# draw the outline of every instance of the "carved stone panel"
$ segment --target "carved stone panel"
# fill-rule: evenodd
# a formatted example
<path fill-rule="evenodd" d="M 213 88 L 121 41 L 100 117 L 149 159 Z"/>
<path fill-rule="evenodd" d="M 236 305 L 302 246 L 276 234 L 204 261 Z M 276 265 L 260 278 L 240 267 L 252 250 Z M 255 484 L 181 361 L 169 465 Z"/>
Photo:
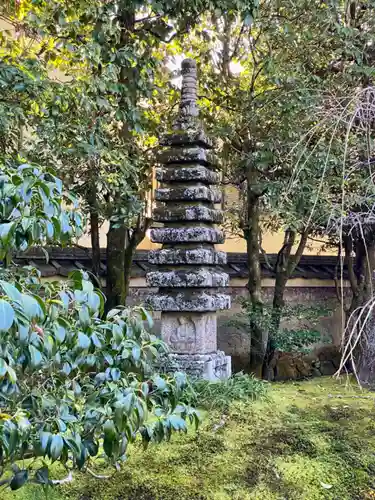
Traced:
<path fill-rule="evenodd" d="M 210 314 L 188 313 L 182 312 L 180 313 L 162 313 L 162 323 L 161 332 L 162 338 L 171 348 L 175 353 L 188 354 L 194 354 L 198 352 L 203 354 L 215 352 L 217 350 L 216 327 L 216 314 Z"/>

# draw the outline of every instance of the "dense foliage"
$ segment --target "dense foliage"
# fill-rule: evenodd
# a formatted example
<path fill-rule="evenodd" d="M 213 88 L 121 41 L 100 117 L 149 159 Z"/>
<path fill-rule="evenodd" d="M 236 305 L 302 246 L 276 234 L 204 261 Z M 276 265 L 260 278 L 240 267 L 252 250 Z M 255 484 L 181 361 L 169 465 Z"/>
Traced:
<path fill-rule="evenodd" d="M 176 49 L 174 43 L 200 22 L 205 12 L 212 10 L 232 11 L 244 19 L 252 15 L 255 2 L 230 0 L 186 2 L 154 1 L 148 2 L 112 0 L 108 2 L 80 0 L 23 1 L 1 7 L 0 11 L 15 31 L 1 33 L 0 40 L 0 86 L 4 95 L 0 106 L 5 112 L 0 122 L 8 149 L 24 149 L 28 157 L 47 165 L 58 165 L 70 186 L 82 199 L 82 206 L 89 218 L 93 256 L 93 272 L 98 275 L 100 267 L 100 248 L 99 227 L 106 220 L 109 224 L 107 239 L 107 269 L 108 303 L 114 305 L 125 303 L 131 263 L 136 246 L 143 238 L 150 222 L 148 209 L 155 145 L 160 131 L 167 126 L 170 110 L 166 105 L 164 86 L 169 76 L 168 61 Z M 22 131 L 25 127 L 32 132 L 32 142 Z M 161 114 L 152 108 L 161 103 Z"/>
<path fill-rule="evenodd" d="M 26 250 L 31 244 L 38 245 L 43 245 L 69 241 L 74 237 L 79 237 L 82 233 L 82 217 L 77 210 L 77 201 L 73 196 L 63 190 L 62 181 L 50 171 L 41 169 L 39 166 L 15 161 L 10 158 L 5 158 L 4 164 L 0 166 L 0 258 L 8 264 L 14 252 Z M 65 209 L 61 208 L 65 202 Z"/>
<path fill-rule="evenodd" d="M 42 282 L 35 269 L 12 266 L 11 251 L 19 249 L 25 250 L 30 244 L 43 244 L 49 239 L 62 241 L 80 229 L 80 217 L 76 209 L 64 209 L 63 202 L 73 198 L 63 191 L 61 180 L 39 167 L 22 164 L 18 168 L 7 162 L 2 169 L 0 234 L 2 253 L 8 265 L 0 269 L 0 451 L 1 473 L 7 475 L 1 481 L 15 491 L 30 480 L 46 487 L 50 484 L 48 465 L 58 459 L 69 470 L 75 467 L 86 470 L 94 458 L 105 456 L 113 465 L 126 458 L 127 444 L 141 436 L 144 443 L 169 439 L 172 431 L 186 431 L 185 419 L 198 423 L 197 413 L 189 407 L 179 403 L 186 380 L 184 373 L 177 373 L 170 378 L 162 378 L 154 373 L 154 362 L 166 349 L 165 345 L 145 329 L 144 322 L 152 323 L 148 313 L 141 308 L 129 310 L 123 306 L 112 310 L 102 320 L 105 301 L 103 294 L 95 288 L 86 273 L 77 272 L 64 282 Z M 42 457 L 42 463 L 32 477 L 33 463 L 23 460 Z"/>

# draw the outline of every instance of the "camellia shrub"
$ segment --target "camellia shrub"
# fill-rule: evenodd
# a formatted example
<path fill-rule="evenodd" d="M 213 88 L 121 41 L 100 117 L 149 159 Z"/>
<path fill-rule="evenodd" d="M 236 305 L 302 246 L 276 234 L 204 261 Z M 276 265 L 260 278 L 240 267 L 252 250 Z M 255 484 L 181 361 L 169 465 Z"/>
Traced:
<path fill-rule="evenodd" d="M 170 438 L 172 431 L 186 431 L 186 421 L 198 423 L 198 416 L 194 409 L 180 403 L 187 380 L 183 372 L 164 378 L 154 372 L 153 366 L 160 354 L 166 351 L 165 344 L 147 331 L 145 324 L 151 326 L 151 318 L 143 308 L 118 307 L 103 317 L 105 298 L 100 290 L 95 289 L 86 272 L 75 272 L 65 282 L 43 282 L 35 269 L 12 266 L 13 250 L 25 249 L 32 244 L 43 244 L 50 240 L 57 241 L 62 233 L 63 240 L 80 230 L 81 219 L 75 207 L 66 209 L 66 196 L 58 179 L 37 167 L 25 166 L 0 169 L 0 246 L 4 265 L 0 271 L 0 483 L 16 490 L 31 480 L 46 488 L 53 483 L 49 476 L 49 465 L 56 461 L 64 465 L 70 475 L 74 468 L 91 472 L 90 466 L 99 457 L 116 466 L 125 459 L 128 445 L 139 437 L 146 446 L 151 441 L 159 442 Z"/>

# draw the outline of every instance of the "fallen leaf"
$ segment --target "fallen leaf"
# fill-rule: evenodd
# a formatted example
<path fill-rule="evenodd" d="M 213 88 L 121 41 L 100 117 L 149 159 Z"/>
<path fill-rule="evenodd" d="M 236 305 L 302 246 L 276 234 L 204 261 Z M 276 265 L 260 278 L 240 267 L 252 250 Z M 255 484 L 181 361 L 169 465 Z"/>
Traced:
<path fill-rule="evenodd" d="M 334 486 L 333 485 L 325 483 L 321 481 L 320 482 L 321 486 L 325 489 L 330 489 Z"/>

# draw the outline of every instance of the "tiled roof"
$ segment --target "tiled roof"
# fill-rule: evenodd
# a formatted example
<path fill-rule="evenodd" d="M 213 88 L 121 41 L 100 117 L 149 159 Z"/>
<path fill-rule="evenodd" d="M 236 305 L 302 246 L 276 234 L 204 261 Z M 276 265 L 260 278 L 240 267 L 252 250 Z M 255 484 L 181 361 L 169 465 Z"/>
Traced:
<path fill-rule="evenodd" d="M 16 256 L 15 262 L 20 265 L 30 265 L 40 270 L 42 277 L 66 277 L 70 272 L 80 269 L 91 270 L 91 251 L 82 247 L 72 247 L 70 248 L 51 248 L 47 249 L 49 256 L 48 262 L 42 249 L 34 248 L 25 253 L 21 253 Z M 337 256 L 303 256 L 293 274 L 291 278 L 318 279 L 334 279 L 337 265 Z M 223 269 L 233 278 L 247 278 L 248 274 L 247 258 L 245 253 L 228 253 L 227 264 Z M 145 278 L 145 274 L 156 267 L 148 263 L 148 251 L 138 250 L 135 255 L 130 275 L 134 278 Z M 267 254 L 267 263 L 263 255 L 261 258 L 261 269 L 263 278 L 273 278 L 275 274 L 273 268 L 277 258 L 277 254 Z M 106 253 L 104 248 L 101 252 L 101 272 L 105 277 L 106 269 Z M 343 278 L 347 278 L 345 268 Z M 340 276 L 340 268 L 336 272 Z"/>

